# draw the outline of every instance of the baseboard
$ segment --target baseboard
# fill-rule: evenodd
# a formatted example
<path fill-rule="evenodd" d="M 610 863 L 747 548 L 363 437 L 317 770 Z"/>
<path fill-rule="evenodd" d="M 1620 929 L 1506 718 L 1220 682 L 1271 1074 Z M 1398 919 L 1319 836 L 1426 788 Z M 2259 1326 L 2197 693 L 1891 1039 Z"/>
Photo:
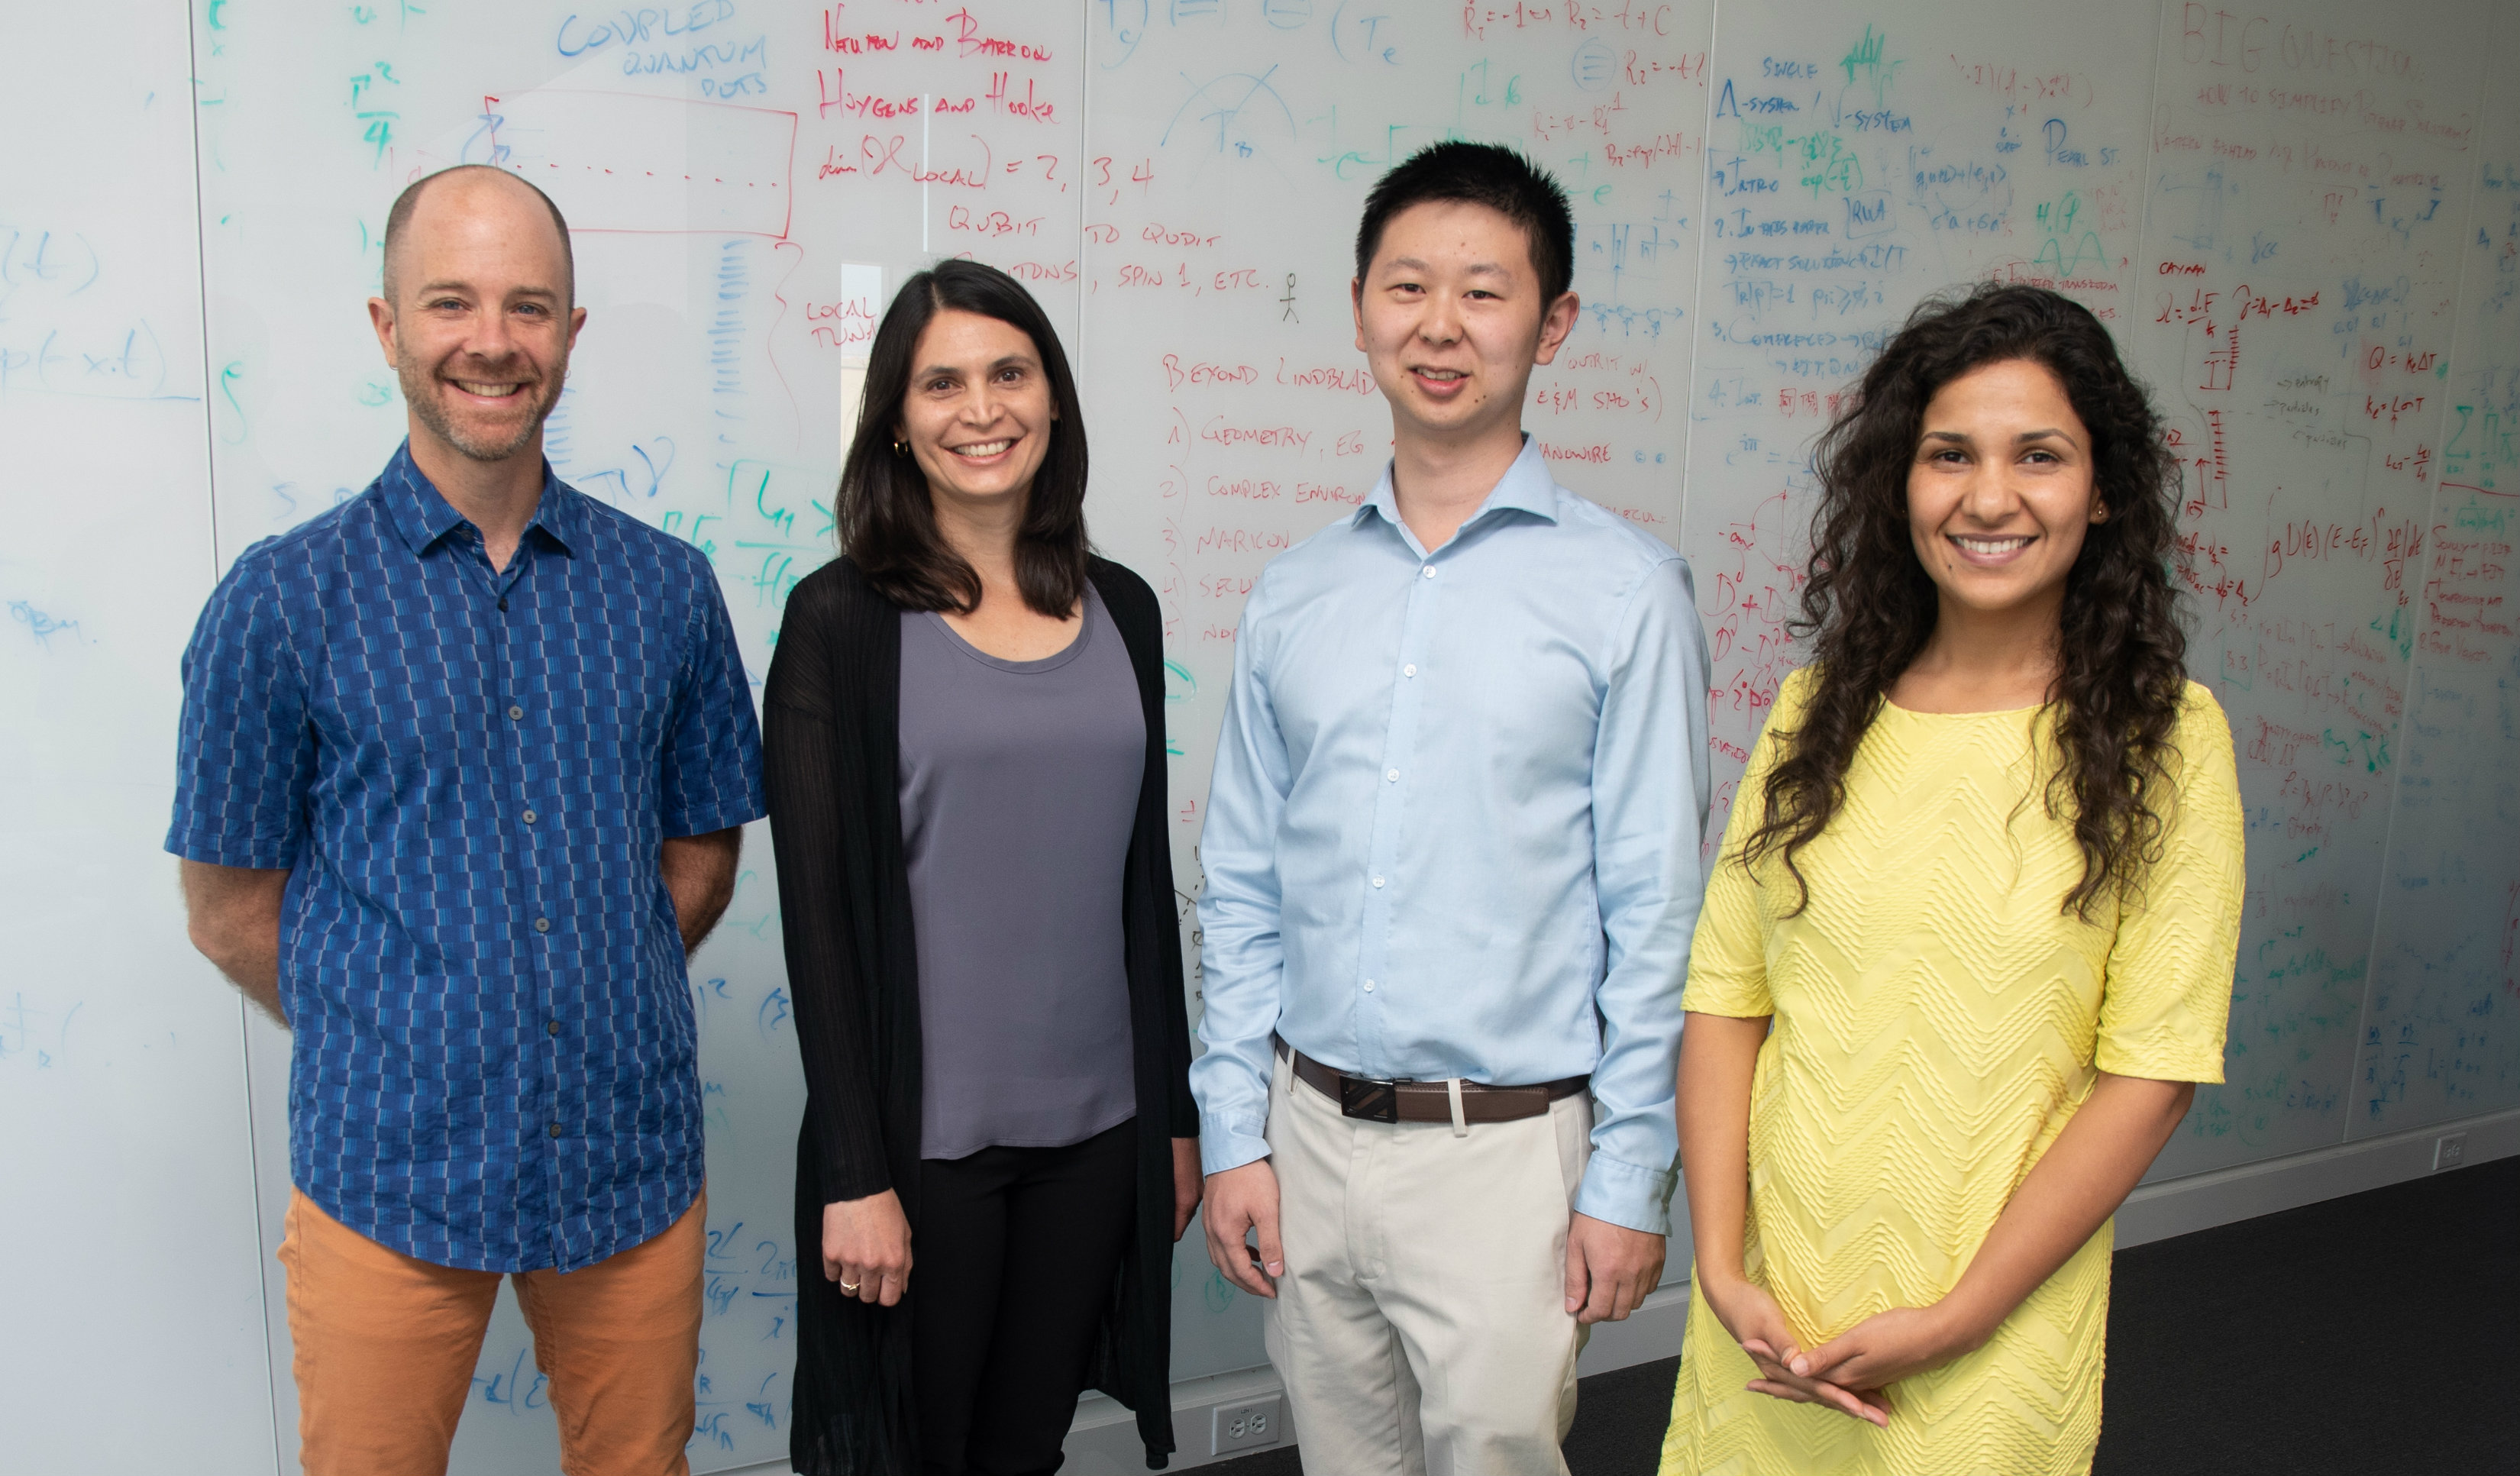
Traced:
<path fill-rule="evenodd" d="M 2450 1134 L 2465 1135 L 2463 1166 L 2520 1154 L 2520 1110 L 2512 1110 L 2141 1185 L 2118 1213 L 2117 1245 L 2122 1249 L 2423 1177 L 2433 1172 L 2437 1142 Z M 1579 1374 L 1589 1376 L 1679 1354 L 1688 1306 L 1688 1286 L 1683 1281 L 1662 1286 L 1626 1321 L 1596 1326 L 1579 1361 Z M 1247 1448 L 1223 1456 L 1210 1453 L 1215 1409 L 1283 1392 L 1274 1369 L 1264 1366 L 1178 1382 L 1172 1389 L 1177 1451 L 1168 1469 L 1180 1470 L 1254 1453 Z M 1147 1469 L 1132 1414 L 1113 1401 L 1097 1394 L 1082 1401 L 1064 1448 L 1072 1476 L 1136 1476 Z M 714 1476 L 791 1476 L 787 1461 L 721 1471 Z M 1289 1422 L 1282 1439 L 1268 1450 L 1282 1448 L 1296 1438 Z"/>
<path fill-rule="evenodd" d="M 2520 1153 L 2520 1108 L 2382 1136 L 2255 1163 L 2138 1185 L 2117 1215 L 2117 1247 L 2126 1248 L 2424 1177 L 2434 1172 L 2436 1145 L 2445 1136 L 2465 1135 L 2463 1167 Z"/>
<path fill-rule="evenodd" d="M 1177 1382 L 1172 1388 L 1175 1437 L 1179 1447 L 1166 1469 L 1175 1470 L 1292 1445 L 1295 1437 L 1290 1424 L 1282 1421 L 1282 1438 L 1268 1446 L 1238 1450 L 1222 1456 L 1211 1453 L 1215 1410 L 1282 1393 L 1282 1385 L 1272 1367 L 1264 1366 Z M 1061 1476 L 1137 1476 L 1148 1469 L 1133 1413 L 1105 1396 L 1092 1395 L 1081 1401 L 1076 1420 L 1063 1447 L 1067 1459 Z"/>
<path fill-rule="evenodd" d="M 1648 1295 L 1643 1304 L 1624 1321 L 1596 1323 L 1578 1361 L 1578 1376 L 1589 1376 L 1679 1355 L 1690 1298 L 1690 1286 L 1683 1276 L 1685 1266 L 1672 1272 L 1673 1278 Z M 1680 1258 L 1686 1261 L 1685 1247 Z"/>

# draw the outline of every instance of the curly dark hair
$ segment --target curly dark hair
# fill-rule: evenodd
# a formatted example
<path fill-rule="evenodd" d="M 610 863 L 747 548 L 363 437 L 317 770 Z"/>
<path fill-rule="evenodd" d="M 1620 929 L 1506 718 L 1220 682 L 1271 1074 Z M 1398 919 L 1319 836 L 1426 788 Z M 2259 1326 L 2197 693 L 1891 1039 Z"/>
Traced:
<path fill-rule="evenodd" d="M 2089 919 L 2097 901 L 2126 896 L 2158 854 L 2184 684 L 2184 641 L 2172 578 L 2180 471 L 2144 387 L 2128 373 L 2106 329 L 2086 308 L 2047 289 L 1993 284 L 1920 304 L 1865 374 L 1856 392 L 1815 446 L 1822 498 L 1795 636 L 1815 638 L 1814 691 L 1765 779 L 1763 820 L 1743 848 L 1745 866 L 1777 853 L 1801 889 L 1795 913 L 1810 899 L 1795 854 L 1822 833 L 1844 801 L 1847 769 L 1893 685 L 1923 649 L 1937 622 L 1937 589 L 1912 549 L 1907 488 L 1927 404 L 1950 381 L 1988 364 L 2028 360 L 2053 372 L 2092 440 L 2096 497 L 2107 518 L 2092 527 L 2064 584 L 2057 671 L 2047 697 L 2056 754 L 2044 798 L 2050 817 L 2070 813 L 2085 871 L 2059 908 Z"/>

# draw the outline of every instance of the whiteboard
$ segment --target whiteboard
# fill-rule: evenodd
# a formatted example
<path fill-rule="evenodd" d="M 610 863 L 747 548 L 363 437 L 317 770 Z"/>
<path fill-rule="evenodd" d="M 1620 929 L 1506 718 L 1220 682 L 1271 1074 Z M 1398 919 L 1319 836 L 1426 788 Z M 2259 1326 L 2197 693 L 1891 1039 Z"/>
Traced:
<path fill-rule="evenodd" d="M 2163 1169 L 2215 1167 L 2509 1103 L 2520 1087 L 2510 1041 L 2491 1084 L 2464 1072 L 2395 1090 L 2358 1078 L 2357 1060 L 2382 949 L 2434 866 L 2428 855 L 2384 885 L 2384 856 L 2404 783 L 2411 653 L 2460 676 L 2500 666 L 2506 693 L 2520 649 L 2508 632 L 2453 631 L 2435 575 L 2454 493 L 2442 485 L 2455 347 L 2508 363 L 2517 324 L 2460 334 L 2465 226 L 2492 164 L 2483 144 L 2493 6 L 2410 8 L 2377 29 L 2362 6 L 2320 3 L 2266 22 L 2188 6 L 2165 11 L 2158 52 L 2138 355 L 2184 442 L 2192 536 L 2205 558 L 2191 670 L 2217 685 L 2236 731 L 2252 863 L 2224 1086 L 2203 1090 Z M 2483 723 L 2447 732 L 2430 764 L 2508 761 Z M 2459 993 L 2485 1030 L 2503 979 L 2469 974 Z M 2443 910 L 2423 920 L 2454 951 L 2483 929 Z M 2461 859 L 2514 875 L 2507 840 Z"/>
<path fill-rule="evenodd" d="M 2506 93 L 2490 93 L 2478 126 L 2480 163 L 2458 235 L 2450 240 L 2458 288 L 2449 354 L 2434 376 L 2442 406 L 2438 494 L 2431 513 L 2393 816 L 2354 1080 L 2348 1086 L 2355 1137 L 2508 1104 L 2520 1070 L 2520 1035 L 2506 1024 L 2520 977 L 2520 685 L 2511 615 L 2520 599 L 2512 548 L 2520 527 L 2520 463 L 2512 444 L 2520 424 L 2520 110 Z M 2520 51 L 2520 14 L 2504 6 L 2493 17 L 2486 74 L 2499 78 Z M 2407 347 L 2389 346 L 2398 361 L 2383 368 L 2404 370 Z"/>
<path fill-rule="evenodd" d="M 407 179 L 453 162 L 500 162 L 544 186 L 571 217 L 588 327 L 547 443 L 560 475 L 709 554 L 757 682 L 788 589 L 832 553 L 831 496 L 874 323 L 903 277 L 946 252 L 1000 264 L 1040 293 L 1081 375 L 1096 468 L 1087 512 L 1100 546 L 1155 583 L 1165 606 L 1174 840 L 1187 930 L 1204 791 L 1242 595 L 1270 557 L 1355 507 L 1380 470 L 1389 424 L 1353 343 L 1345 296 L 1357 208 L 1382 167 L 1440 137 L 1512 142 L 1557 172 L 1575 197 L 1582 317 L 1525 411 L 1558 476 L 1688 555 L 1712 645 L 1717 831 L 1779 679 L 1813 493 L 1807 446 L 1862 365 L 1922 293 L 1990 275 L 2053 285 L 2102 315 L 2177 427 L 2198 567 L 2191 666 L 2232 716 L 2249 821 L 2250 879 L 2227 1086 L 2203 1091 L 2157 1175 L 2188 1174 L 2520 1105 L 2513 947 L 2520 944 L 2520 647 L 2509 618 L 2520 385 L 2520 112 L 2489 84 L 2520 61 L 2520 20 L 2486 0 L 2238 7 L 2184 0 L 2035 8 L 1974 0 L 1368 5 L 1361 0 L 706 0 L 595 12 L 549 0 L 367 0 L 352 6 L 120 1 L 0 22 L 12 136 L 49 141 L 0 162 L 0 779 L 15 977 L 0 988 L 0 1099 L 12 1112 L 12 1189 L 54 1213 L 0 1224 L 0 1249 L 34 1267 L 7 1405 L 37 1469 L 293 1470 L 295 1406 L 273 1249 L 286 1197 L 285 1035 L 248 1016 L 185 943 L 163 835 L 180 648 L 212 579 L 240 551 L 363 488 L 403 434 L 404 409 L 365 322 L 386 205 Z M 729 917 L 693 964 L 708 1113 L 711 1222 L 698 1470 L 783 1455 L 793 1347 L 792 1141 L 800 1100 L 766 835 L 754 833 Z M 459 1472 L 549 1468 L 557 1448 L 521 1319 L 502 1301 L 457 1444 Z M 1174 1274 L 1177 1377 L 1259 1364 L 1258 1310 L 1210 1271 L 1193 1235 Z M 95 85 L 39 60 L 112 47 L 114 77 Z M 156 1391 L 97 1418 L 108 1377 Z M 183 1206 L 175 1249 L 152 1215 Z"/>
<path fill-rule="evenodd" d="M 14 1269 L 0 1364 L 13 1471 L 138 1470 L 140 1458 L 208 1451 L 221 1470 L 269 1470 L 274 1450 L 262 1313 L 268 1269 L 260 1253 L 236 997 L 191 952 L 163 840 L 173 789 L 171 743 L 181 694 L 174 659 L 216 574 L 208 508 L 188 49 L 179 12 L 117 0 L 79 7 L 13 8 L 0 22 L 0 132 L 21 143 L 0 160 L 0 928 L 8 959 L 0 977 L 1 1258 Z M 111 56 L 112 68 L 17 65 L 15 58 Z"/>

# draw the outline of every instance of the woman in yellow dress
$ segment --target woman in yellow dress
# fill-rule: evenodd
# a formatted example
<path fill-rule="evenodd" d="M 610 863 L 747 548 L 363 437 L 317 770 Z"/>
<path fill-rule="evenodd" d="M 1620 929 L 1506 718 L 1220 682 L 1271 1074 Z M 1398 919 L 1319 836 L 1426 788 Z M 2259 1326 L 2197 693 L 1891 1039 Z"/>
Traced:
<path fill-rule="evenodd" d="M 2212 694 L 2185 679 L 2174 590 L 2177 473 L 2150 404 L 2089 311 L 2041 289 L 1990 287 L 1919 309 L 1877 360 L 1817 452 L 1822 494 L 1803 609 L 1816 658 L 1786 680 L 1741 783 L 1689 960 L 1677 1110 L 1697 1260 L 1663 1476 L 2064 1476 L 2088 1470 L 2098 1433 L 2113 1214 L 2182 1119 L 2197 1082 L 2219 1082 L 2243 886 L 2241 814 L 2229 730 Z"/>

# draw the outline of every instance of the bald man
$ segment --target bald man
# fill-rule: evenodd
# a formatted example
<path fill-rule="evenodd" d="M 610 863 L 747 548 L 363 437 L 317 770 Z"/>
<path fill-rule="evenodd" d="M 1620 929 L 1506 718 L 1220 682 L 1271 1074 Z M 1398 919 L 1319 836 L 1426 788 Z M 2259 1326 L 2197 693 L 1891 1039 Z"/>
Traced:
<path fill-rule="evenodd" d="M 582 323 L 565 222 L 542 194 L 500 169 L 468 166 L 414 183 L 391 206 L 372 325 L 407 402 L 408 440 L 360 496 L 243 554 L 210 598 L 185 655 L 178 785 L 171 830 L 196 945 L 256 1005 L 291 1030 L 291 1199 L 282 1250 L 308 1476 L 440 1476 L 502 1275 L 514 1275 L 545 1382 L 508 1394 L 557 1411 L 566 1470 L 586 1476 L 681 1476 L 692 1429 L 704 1240 L 700 1084 L 685 962 L 731 899 L 742 825 L 763 814 L 755 712 L 721 596 L 705 556 L 561 483 L 542 458 L 542 433 Z"/>

